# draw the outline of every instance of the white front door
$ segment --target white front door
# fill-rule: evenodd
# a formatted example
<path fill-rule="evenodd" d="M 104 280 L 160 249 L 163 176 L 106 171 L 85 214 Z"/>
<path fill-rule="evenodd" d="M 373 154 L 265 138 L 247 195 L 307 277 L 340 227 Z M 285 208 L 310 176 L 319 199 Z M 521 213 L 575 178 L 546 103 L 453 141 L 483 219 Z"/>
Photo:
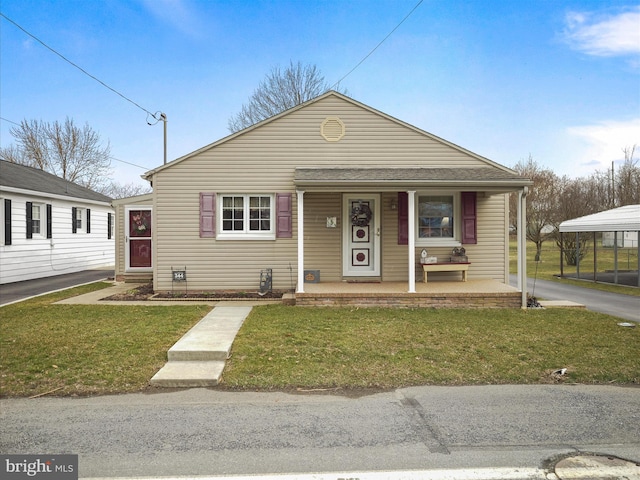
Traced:
<path fill-rule="evenodd" d="M 345 194 L 343 198 L 343 229 L 343 277 L 371 277 L 380 276 L 380 196 L 376 194 L 365 194 L 361 195 Z"/>

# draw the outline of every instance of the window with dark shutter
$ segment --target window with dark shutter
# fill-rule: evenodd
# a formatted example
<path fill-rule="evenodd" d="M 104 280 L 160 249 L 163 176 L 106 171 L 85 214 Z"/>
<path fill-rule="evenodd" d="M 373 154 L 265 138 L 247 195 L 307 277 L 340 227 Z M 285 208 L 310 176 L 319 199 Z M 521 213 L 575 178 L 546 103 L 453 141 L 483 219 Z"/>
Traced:
<path fill-rule="evenodd" d="M 32 218 L 33 210 L 33 206 L 32 202 L 26 202 L 26 238 L 28 239 L 32 239 L 33 237 L 33 216 Z"/>
<path fill-rule="evenodd" d="M 12 230 L 11 199 L 4 199 L 4 245 L 12 245 Z"/>
<path fill-rule="evenodd" d="M 292 193 L 278 193 L 276 196 L 276 211 L 277 223 L 276 238 L 292 238 Z"/>
<path fill-rule="evenodd" d="M 112 236 L 113 220 L 112 213 L 108 213 L 107 221 L 108 219 L 107 226 L 107 238 L 110 239 L 112 238 Z"/>
<path fill-rule="evenodd" d="M 461 242 L 464 244 L 477 244 L 477 226 L 476 203 L 476 199 L 477 197 L 476 192 L 461 192 L 462 214 L 462 237 Z"/>
<path fill-rule="evenodd" d="M 216 197 L 215 193 L 201 192 L 200 195 L 200 238 L 215 238 L 215 201 Z"/>

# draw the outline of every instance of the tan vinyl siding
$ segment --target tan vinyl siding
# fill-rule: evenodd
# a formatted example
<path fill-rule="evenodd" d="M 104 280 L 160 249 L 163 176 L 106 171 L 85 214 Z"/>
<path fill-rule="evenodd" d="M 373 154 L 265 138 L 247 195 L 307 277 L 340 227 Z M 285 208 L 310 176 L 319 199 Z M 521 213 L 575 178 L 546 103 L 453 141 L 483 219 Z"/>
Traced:
<path fill-rule="evenodd" d="M 487 167 L 487 162 L 460 149 L 339 97 L 329 96 L 279 118 L 204 149 L 153 174 L 154 200 L 154 285 L 157 290 L 185 289 L 185 285 L 171 283 L 171 267 L 187 267 L 188 290 L 258 289 L 260 269 L 274 268 L 273 285 L 275 289 L 289 289 L 295 286 L 297 271 L 297 203 L 294 183 L 295 167 L 407 167 L 462 168 Z M 233 241 L 199 237 L 199 192 L 214 192 L 218 194 L 260 194 L 291 193 L 293 197 L 293 236 L 285 239 Z M 338 281 L 342 279 L 341 248 L 342 230 L 341 205 L 342 191 L 329 194 L 305 192 L 305 269 L 321 269 L 321 281 Z M 499 198 L 478 196 L 478 229 L 479 245 L 468 248 L 473 264 L 468 275 L 504 279 L 504 237 L 495 232 L 504 233 L 504 202 Z M 407 279 L 407 247 L 397 245 L 397 210 L 391 210 L 390 203 L 395 194 L 383 193 L 381 197 L 382 277 L 383 281 L 402 281 Z M 321 124 L 328 117 L 338 117 L 345 125 L 345 135 L 340 141 L 328 142 L 321 136 Z M 339 222 L 335 229 L 326 228 L 327 216 L 335 216 Z M 451 249 L 437 249 L 437 254 L 447 254 Z M 122 227 L 121 215 L 117 227 Z"/>
<path fill-rule="evenodd" d="M 304 264 L 306 269 L 320 270 L 320 280 L 334 282 L 342 280 L 342 249 L 341 245 L 343 222 L 341 215 L 341 194 L 319 194 L 309 193 L 304 196 L 305 212 L 305 219 L 304 226 L 305 234 L 304 243 L 305 255 Z M 327 228 L 326 223 L 327 217 L 336 217 L 337 223 L 336 228 Z"/>

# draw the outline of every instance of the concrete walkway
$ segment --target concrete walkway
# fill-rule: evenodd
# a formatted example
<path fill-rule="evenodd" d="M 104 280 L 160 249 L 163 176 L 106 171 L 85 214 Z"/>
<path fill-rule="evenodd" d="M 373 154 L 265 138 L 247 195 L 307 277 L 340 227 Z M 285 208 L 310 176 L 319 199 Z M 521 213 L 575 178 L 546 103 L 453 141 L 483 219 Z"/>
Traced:
<path fill-rule="evenodd" d="M 190 330 L 174 345 L 168 350 L 168 361 L 162 369 L 155 374 L 151 381 L 151 385 L 162 387 L 192 387 L 215 386 L 219 381 L 236 335 L 252 308 L 251 306 L 217 306 Z"/>
<path fill-rule="evenodd" d="M 254 305 L 281 303 L 275 300 L 262 300 L 258 301 L 244 300 L 239 301 L 233 300 L 167 300 L 121 301 L 102 300 L 106 297 L 126 292 L 140 285 L 128 283 L 116 283 L 110 287 L 56 302 L 61 304 L 163 306 L 211 305 L 215 307 L 209 313 L 185 334 L 167 353 L 168 363 L 151 378 L 151 385 L 162 387 L 199 387 L 214 386 L 219 383 L 226 361 L 229 356 L 232 344 L 240 328 Z"/>

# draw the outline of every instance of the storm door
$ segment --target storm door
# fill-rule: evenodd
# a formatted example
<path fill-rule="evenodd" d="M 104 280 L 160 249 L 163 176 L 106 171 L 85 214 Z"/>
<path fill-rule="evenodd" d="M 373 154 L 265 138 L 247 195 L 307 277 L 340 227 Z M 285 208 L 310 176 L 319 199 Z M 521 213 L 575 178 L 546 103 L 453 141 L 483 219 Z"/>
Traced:
<path fill-rule="evenodd" d="M 364 195 L 354 195 L 348 194 L 343 196 L 343 229 L 343 277 L 371 277 L 380 276 L 380 196 L 368 194 Z"/>
<path fill-rule="evenodd" d="M 126 222 L 126 259 L 127 271 L 150 271 L 152 268 L 152 214 L 151 209 L 132 209 L 127 209 Z"/>

